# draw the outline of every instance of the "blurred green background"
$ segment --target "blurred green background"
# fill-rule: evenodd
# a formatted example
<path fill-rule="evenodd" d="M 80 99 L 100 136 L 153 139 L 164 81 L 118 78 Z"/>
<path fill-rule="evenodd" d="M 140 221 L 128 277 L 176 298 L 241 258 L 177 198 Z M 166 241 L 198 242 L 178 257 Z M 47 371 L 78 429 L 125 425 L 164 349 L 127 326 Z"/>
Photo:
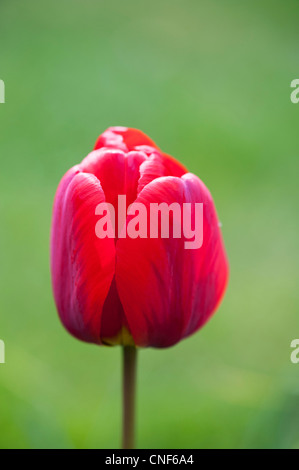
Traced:
<path fill-rule="evenodd" d="M 81 160 L 92 148 L 97 136 L 109 126 L 118 125 L 140 128 L 154 139 L 160 147 L 180 160 L 206 183 L 213 194 L 221 221 L 231 268 L 229 288 L 217 314 L 202 331 L 169 350 L 142 350 L 139 356 L 137 445 L 142 448 L 299 448 L 299 366 L 290 362 L 290 340 L 299 337 L 298 248 L 298 146 L 299 106 L 290 102 L 290 81 L 298 77 L 298 23 L 299 5 L 297 1 L 200 1 L 154 0 L 147 2 L 134 0 L 107 2 L 93 0 L 25 1 L 0 0 L 0 77 L 6 84 L 6 103 L 0 106 L 0 145 L 1 159 L 0 182 L 0 337 L 6 344 L 6 364 L 0 364 L 0 447 L 20 448 L 114 448 L 119 446 L 121 415 L 120 398 L 121 348 L 101 348 L 76 341 L 63 330 L 57 316 L 51 292 L 48 250 L 52 203 L 58 182 L 68 168 Z"/>

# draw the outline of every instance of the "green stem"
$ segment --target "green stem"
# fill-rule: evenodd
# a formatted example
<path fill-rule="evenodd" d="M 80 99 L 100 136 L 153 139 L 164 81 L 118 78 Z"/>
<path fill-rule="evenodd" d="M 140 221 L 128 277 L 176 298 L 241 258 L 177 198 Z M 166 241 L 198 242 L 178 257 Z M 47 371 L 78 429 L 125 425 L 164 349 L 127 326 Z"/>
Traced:
<path fill-rule="evenodd" d="M 135 414 L 135 401 L 136 377 L 137 349 L 133 346 L 124 346 L 123 349 L 123 436 L 122 445 L 123 449 L 133 449 L 134 447 Z"/>

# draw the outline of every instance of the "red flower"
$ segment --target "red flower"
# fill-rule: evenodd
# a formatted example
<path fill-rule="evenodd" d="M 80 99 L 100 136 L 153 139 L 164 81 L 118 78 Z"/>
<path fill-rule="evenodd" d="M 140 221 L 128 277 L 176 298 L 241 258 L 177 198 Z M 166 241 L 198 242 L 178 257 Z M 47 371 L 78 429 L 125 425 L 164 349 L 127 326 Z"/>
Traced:
<path fill-rule="evenodd" d="M 217 307 L 224 293 L 228 277 L 228 265 L 214 203 L 208 190 L 199 178 L 189 172 L 178 162 L 164 153 L 143 133 L 134 129 L 116 127 L 107 129 L 98 139 L 94 150 L 79 164 L 70 169 L 63 177 L 57 191 L 54 203 L 51 240 L 51 266 L 54 295 L 58 311 L 63 324 L 71 334 L 84 341 L 102 344 L 134 344 L 138 346 L 168 347 L 193 333 L 205 324 Z M 98 238 L 94 232 L 98 218 L 94 209 L 102 202 L 113 204 L 117 214 L 118 195 L 126 195 L 127 206 L 136 201 L 149 207 L 150 203 L 179 203 L 182 208 L 185 203 L 203 203 L 203 242 L 200 248 L 187 250 L 184 246 L 184 238 L 129 238 Z M 124 228 L 132 218 L 129 214 L 124 222 Z"/>

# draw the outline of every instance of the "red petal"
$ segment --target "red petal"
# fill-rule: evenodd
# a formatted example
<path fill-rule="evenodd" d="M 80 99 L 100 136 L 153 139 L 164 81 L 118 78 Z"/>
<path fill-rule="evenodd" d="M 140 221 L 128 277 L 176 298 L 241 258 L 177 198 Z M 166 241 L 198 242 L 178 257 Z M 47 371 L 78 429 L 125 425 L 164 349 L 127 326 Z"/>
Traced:
<path fill-rule="evenodd" d="M 140 177 L 138 182 L 138 186 L 137 193 L 139 194 L 143 188 L 149 184 L 152 181 L 157 178 L 162 176 L 166 176 L 165 173 L 165 168 L 160 154 L 152 153 L 140 166 Z"/>
<path fill-rule="evenodd" d="M 122 127 L 109 127 L 103 134 L 99 136 L 95 145 L 94 149 L 98 149 L 104 147 L 114 148 L 122 150 L 127 151 L 135 150 L 137 146 L 143 145 L 148 146 L 155 148 L 158 148 L 154 142 L 144 133 L 137 129 Z"/>
<path fill-rule="evenodd" d="M 137 193 L 139 194 L 142 189 L 152 181 L 157 178 L 163 176 L 175 176 L 180 177 L 188 171 L 178 162 L 174 158 L 156 151 L 149 153 L 147 158 L 140 166 L 140 178 L 138 182 L 138 188 Z"/>
<path fill-rule="evenodd" d="M 116 283 L 119 294 L 134 341 L 138 346 L 168 347 L 174 344 L 184 337 L 192 333 L 206 322 L 216 308 L 224 291 L 228 274 L 228 266 L 214 204 L 209 192 L 202 182 L 195 175 L 187 174 L 181 178 L 167 177 L 154 180 L 142 190 L 136 201 L 145 204 L 149 212 L 149 203 L 154 202 L 159 203 L 163 202 L 170 203 L 200 202 L 204 204 L 203 215 L 204 238 L 202 247 L 198 249 L 184 249 L 184 238 L 173 239 L 132 238 L 119 239 L 116 246 Z M 127 222 L 133 217 L 128 217 Z"/>
<path fill-rule="evenodd" d="M 103 190 L 95 176 L 79 172 L 77 167 L 65 175 L 58 189 L 54 205 L 51 242 L 51 264 L 54 295 L 58 311 L 63 324 L 73 335 L 82 340 L 96 343 L 100 343 L 100 330 L 102 309 L 114 276 L 115 266 L 115 245 L 113 239 L 99 239 L 95 233 L 95 226 L 98 218 L 95 214 L 95 209 L 98 204 L 105 201 Z"/>
<path fill-rule="evenodd" d="M 106 202 L 111 203 L 115 209 L 115 224 L 116 236 L 118 233 L 118 195 L 126 195 L 126 208 L 137 198 L 137 186 L 140 175 L 139 170 L 140 165 L 147 157 L 144 153 L 133 151 L 126 153 L 122 151 L 105 148 L 91 152 L 82 162 L 79 167 L 85 172 L 91 173 L 97 177 L 100 182 L 105 195 Z"/>
<path fill-rule="evenodd" d="M 116 209 L 117 194 L 127 194 L 128 205 L 136 199 L 137 195 L 143 188 L 146 185 L 154 179 L 161 176 L 176 176 L 180 177 L 187 172 L 186 168 L 172 157 L 161 152 L 154 142 L 142 132 L 136 129 L 121 127 L 111 127 L 106 130 L 98 139 L 94 149 L 103 149 L 93 152 L 84 159 L 81 165 L 83 170 L 96 175 L 101 182 L 106 196 L 107 201 L 112 203 Z"/>
<path fill-rule="evenodd" d="M 187 169 L 178 161 L 171 156 L 167 154 L 163 153 L 164 160 L 163 162 L 166 169 L 166 174 L 169 175 L 180 177 L 186 173 L 187 173 Z"/>
<path fill-rule="evenodd" d="M 127 195 L 127 203 L 130 204 L 136 199 L 137 193 L 137 186 L 140 175 L 139 168 L 142 162 L 147 158 L 145 154 L 141 152 L 133 152 L 125 153 L 119 150 L 107 149 L 93 151 L 85 158 L 80 165 L 82 171 L 90 173 L 96 176 L 101 183 L 107 202 L 111 203 L 117 209 L 118 195 Z"/>

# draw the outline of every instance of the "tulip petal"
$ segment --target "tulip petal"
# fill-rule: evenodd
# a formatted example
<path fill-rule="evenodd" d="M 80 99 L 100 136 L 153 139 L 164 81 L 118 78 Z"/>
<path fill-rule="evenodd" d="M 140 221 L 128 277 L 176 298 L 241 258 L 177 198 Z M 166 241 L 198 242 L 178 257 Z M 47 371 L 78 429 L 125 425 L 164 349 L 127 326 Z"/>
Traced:
<path fill-rule="evenodd" d="M 171 156 L 167 154 L 164 153 L 162 154 L 163 158 L 163 162 L 166 172 L 167 175 L 175 176 L 180 177 L 185 174 L 187 173 L 187 169 L 180 162 L 176 160 Z"/>
<path fill-rule="evenodd" d="M 186 168 L 172 157 L 162 152 L 151 139 L 139 130 L 130 128 L 120 127 L 111 127 L 106 130 L 98 139 L 95 146 L 95 150 L 84 159 L 81 165 L 83 170 L 96 175 L 101 182 L 106 196 L 106 200 L 115 206 L 117 194 L 126 194 L 128 199 L 128 205 L 136 199 L 137 195 L 143 188 L 146 185 L 154 179 L 161 176 L 176 176 L 180 177 L 187 172 Z M 136 191 L 137 187 L 137 180 L 138 182 L 138 191 Z M 126 187 L 131 184 L 131 188 Z M 139 175 L 140 170 L 140 179 L 138 181 Z M 107 187 L 104 183 L 108 183 Z"/>
<path fill-rule="evenodd" d="M 127 151 L 135 150 L 137 146 L 143 145 L 148 146 L 155 148 L 158 148 L 154 142 L 145 134 L 141 131 L 137 129 L 122 127 L 109 127 L 97 140 L 94 149 L 98 149 L 104 147 L 118 149 L 122 150 Z"/>
<path fill-rule="evenodd" d="M 98 219 L 94 212 L 97 204 L 105 202 L 105 197 L 100 183 L 95 176 L 78 171 L 78 166 L 75 169 L 65 175 L 58 189 L 54 205 L 51 242 L 51 263 L 54 295 L 57 307 L 62 323 L 73 335 L 82 340 L 89 342 L 100 343 L 100 333 L 102 309 L 115 273 L 115 247 L 114 240 L 110 238 L 99 239 L 95 233 L 95 226 Z"/>
<path fill-rule="evenodd" d="M 91 152 L 80 164 L 82 171 L 95 175 L 100 182 L 105 195 L 106 202 L 113 204 L 115 211 L 115 222 L 116 236 L 118 233 L 118 195 L 126 195 L 126 209 L 130 204 L 134 202 L 137 196 L 137 191 L 138 181 L 140 177 L 140 173 L 139 169 L 141 164 L 148 158 L 143 152 L 131 151 L 127 153 L 120 150 L 108 149 L 105 148 Z"/>
<path fill-rule="evenodd" d="M 124 194 L 125 176 L 124 178 L 125 166 L 125 153 L 119 150 L 107 149 L 103 149 L 101 150 L 93 151 L 81 162 L 80 167 L 83 171 L 95 175 L 100 182 L 105 194 L 106 201 L 112 204 L 116 209 L 117 203 L 117 198 L 118 194 Z"/>
<path fill-rule="evenodd" d="M 156 178 L 163 176 L 175 176 L 180 177 L 188 171 L 180 163 L 175 161 L 172 157 L 168 156 L 157 151 L 152 151 L 140 166 L 139 170 L 140 172 L 140 178 L 138 182 L 138 188 L 137 193 L 139 194 L 143 188 Z M 145 147 L 139 147 L 140 149 Z"/>
<path fill-rule="evenodd" d="M 165 172 L 165 168 L 162 160 L 160 155 L 156 153 L 152 153 L 140 166 L 139 170 L 140 172 L 140 177 L 138 183 L 137 195 L 139 194 L 145 186 L 147 186 L 150 182 L 159 177 L 166 176 Z"/>
<path fill-rule="evenodd" d="M 111 284 L 110 289 L 103 307 L 101 325 L 101 338 L 103 343 L 108 345 L 119 344 L 127 345 L 128 344 L 133 345 L 134 343 L 129 332 L 129 328 L 116 286 L 115 277 Z"/>
<path fill-rule="evenodd" d="M 214 204 L 209 192 L 201 180 L 189 173 L 180 178 L 174 177 L 164 177 L 153 180 L 140 193 L 136 201 L 145 204 L 149 215 L 150 203 L 171 203 L 176 202 L 180 204 L 196 202 L 203 203 L 203 245 L 197 249 L 185 249 L 185 238 L 166 238 L 120 238 L 116 245 L 116 272 L 115 276 L 117 288 L 134 341 L 139 346 L 168 347 L 194 332 L 207 321 L 219 303 L 227 282 L 228 266 Z M 170 227 L 179 220 L 172 219 Z M 127 225 L 133 217 L 128 216 Z"/>

